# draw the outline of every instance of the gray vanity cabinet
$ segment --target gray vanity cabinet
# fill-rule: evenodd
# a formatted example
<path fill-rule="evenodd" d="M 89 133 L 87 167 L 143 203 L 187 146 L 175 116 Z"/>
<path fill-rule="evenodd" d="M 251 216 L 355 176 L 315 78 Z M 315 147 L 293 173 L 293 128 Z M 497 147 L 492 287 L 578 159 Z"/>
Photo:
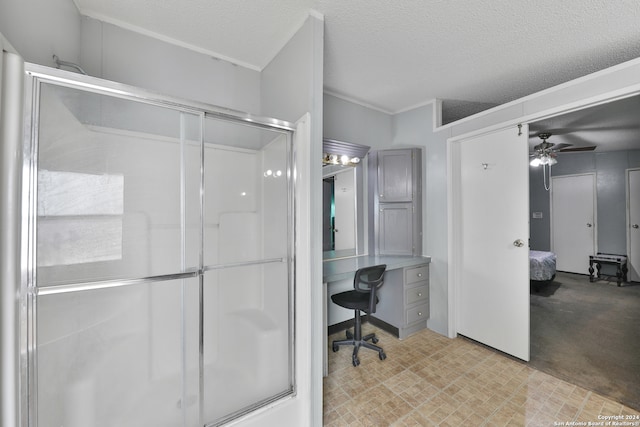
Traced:
<path fill-rule="evenodd" d="M 421 196 L 421 150 L 417 148 L 382 150 L 370 153 L 369 158 L 369 220 L 372 225 L 371 230 L 369 252 L 381 255 L 422 255 Z"/>
<path fill-rule="evenodd" d="M 377 164 L 378 197 L 380 202 L 410 202 L 414 199 L 413 190 L 413 173 L 414 167 L 413 163 L 414 149 L 386 150 L 377 152 Z"/>
<path fill-rule="evenodd" d="M 378 253 L 386 255 L 412 255 L 414 244 L 413 233 L 413 203 L 380 203 L 378 211 Z"/>
<path fill-rule="evenodd" d="M 419 265 L 385 272 L 385 282 L 378 292 L 380 300 L 376 313 L 371 316 L 397 329 L 398 338 L 402 339 L 426 327 L 429 316 L 429 264 L 421 264 Z"/>

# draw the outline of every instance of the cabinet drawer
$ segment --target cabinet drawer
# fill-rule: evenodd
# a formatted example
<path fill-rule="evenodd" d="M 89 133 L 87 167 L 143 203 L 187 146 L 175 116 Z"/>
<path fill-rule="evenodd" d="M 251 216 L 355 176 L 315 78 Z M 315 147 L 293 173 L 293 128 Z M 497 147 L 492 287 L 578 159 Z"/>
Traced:
<path fill-rule="evenodd" d="M 408 284 L 414 283 L 416 282 L 428 280 L 429 271 L 428 269 L 428 265 L 424 265 L 419 267 L 407 268 L 405 271 L 405 283 Z"/>
<path fill-rule="evenodd" d="M 429 313 L 429 309 L 428 304 L 424 304 L 408 310 L 406 312 L 406 321 L 408 325 L 414 322 L 422 320 L 425 321 L 427 320 Z"/>
<path fill-rule="evenodd" d="M 415 303 L 424 300 L 428 299 L 429 286 L 427 282 L 423 285 L 410 288 L 405 291 L 406 295 L 406 301 L 405 299 L 407 305 Z"/>

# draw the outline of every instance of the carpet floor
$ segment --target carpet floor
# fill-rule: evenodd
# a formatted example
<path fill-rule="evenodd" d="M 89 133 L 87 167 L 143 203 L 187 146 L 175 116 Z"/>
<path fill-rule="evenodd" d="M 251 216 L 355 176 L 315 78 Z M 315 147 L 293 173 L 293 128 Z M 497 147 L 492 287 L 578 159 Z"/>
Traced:
<path fill-rule="evenodd" d="M 591 283 L 588 276 L 558 272 L 553 282 L 531 291 L 531 366 L 537 369 L 608 397 L 634 409 L 640 410 L 640 283 L 632 283 L 617 287 L 615 281 L 603 280 Z"/>

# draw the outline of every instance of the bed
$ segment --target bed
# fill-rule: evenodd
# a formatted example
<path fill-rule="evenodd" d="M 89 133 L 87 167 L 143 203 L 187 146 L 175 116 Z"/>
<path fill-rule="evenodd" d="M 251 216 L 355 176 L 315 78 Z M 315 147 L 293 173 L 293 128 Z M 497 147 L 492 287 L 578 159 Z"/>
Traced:
<path fill-rule="evenodd" d="M 538 291 L 540 286 L 551 282 L 555 278 L 556 270 L 556 254 L 552 252 L 529 250 L 530 270 L 530 282 L 536 292 Z"/>

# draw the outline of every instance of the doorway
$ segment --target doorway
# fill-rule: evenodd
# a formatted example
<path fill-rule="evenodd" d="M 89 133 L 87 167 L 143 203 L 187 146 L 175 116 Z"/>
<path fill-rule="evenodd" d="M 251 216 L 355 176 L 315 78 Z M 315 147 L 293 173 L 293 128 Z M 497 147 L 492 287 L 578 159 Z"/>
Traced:
<path fill-rule="evenodd" d="M 638 310 L 631 302 L 637 301 L 637 283 L 627 283 L 618 289 L 614 280 L 589 281 L 588 255 L 598 252 L 622 255 L 630 254 L 627 248 L 630 225 L 627 211 L 629 194 L 625 175 L 627 170 L 640 167 L 640 98 L 635 95 L 543 119 L 530 124 L 530 149 L 540 143 L 539 133 L 552 133 L 548 139 L 558 150 L 554 154 L 557 163 L 551 167 L 551 191 L 545 190 L 541 168 L 530 168 L 531 249 L 558 252 L 558 272 L 555 280 L 531 292 L 531 365 L 557 376 L 562 376 L 585 388 L 593 390 L 601 384 L 596 391 L 628 404 L 623 394 L 638 396 L 637 390 L 622 385 L 629 384 L 629 372 L 638 372 L 638 366 L 632 355 L 618 354 L 614 357 L 607 357 L 600 348 L 628 349 L 625 342 L 637 333 L 623 324 L 613 326 L 614 319 L 606 319 L 605 308 Z M 556 214 L 557 206 L 564 203 L 567 212 L 578 211 L 565 216 L 563 226 Z M 587 239 L 578 244 L 574 235 L 587 234 Z M 570 317 L 572 321 L 565 321 L 563 315 Z M 617 389 L 609 385 L 618 383 Z M 588 217 L 580 216 L 589 211 Z"/>

